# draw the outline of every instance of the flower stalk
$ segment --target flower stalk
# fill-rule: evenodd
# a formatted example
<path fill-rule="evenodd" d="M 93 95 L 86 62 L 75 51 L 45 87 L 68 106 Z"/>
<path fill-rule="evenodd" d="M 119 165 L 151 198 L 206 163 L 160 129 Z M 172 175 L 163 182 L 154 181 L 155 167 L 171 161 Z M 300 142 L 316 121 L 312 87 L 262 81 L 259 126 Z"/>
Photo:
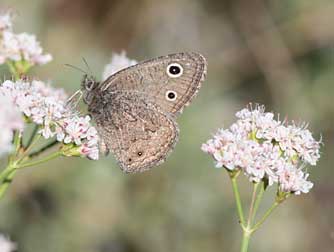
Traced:
<path fill-rule="evenodd" d="M 256 201 L 255 201 L 253 213 L 251 217 L 251 225 L 254 220 L 255 220 L 255 216 L 257 212 L 260 205 L 260 203 L 262 200 L 265 190 L 265 184 L 264 182 L 260 182 L 259 184 L 260 190 L 257 194 L 256 197 Z"/>
<path fill-rule="evenodd" d="M 8 163 L 7 167 L 0 173 L 0 199 L 1 199 L 12 181 L 16 172 L 16 161 L 15 159 L 20 149 L 21 137 L 21 133 L 17 129 L 14 134 L 14 141 L 13 139 L 14 147 L 14 153 L 9 156 Z"/>
<path fill-rule="evenodd" d="M 55 152 L 41 159 L 34 161 L 23 163 L 19 165 L 18 165 L 17 169 L 25 168 L 26 167 L 35 166 L 46 162 L 61 156 L 63 154 L 59 151 L 58 151 L 56 152 Z"/>
<path fill-rule="evenodd" d="M 248 250 L 249 242 L 251 234 L 248 229 L 243 229 L 243 234 L 241 243 L 241 247 L 240 252 L 247 252 Z"/>
<path fill-rule="evenodd" d="M 265 221 L 270 215 L 277 207 L 280 203 L 280 202 L 275 201 L 272 205 L 265 213 L 261 219 L 251 228 L 251 233 L 254 233 Z"/>
<path fill-rule="evenodd" d="M 248 218 L 247 223 L 247 227 L 250 227 L 252 223 L 253 219 L 253 217 L 254 217 L 256 213 L 255 210 L 256 210 L 254 206 L 255 205 L 255 201 L 257 193 L 257 188 L 258 190 L 259 183 L 253 183 L 253 190 L 251 202 Z"/>
<path fill-rule="evenodd" d="M 229 173 L 231 178 L 232 186 L 234 194 L 236 204 L 239 220 L 240 225 L 243 227 L 245 223 L 243 209 L 240 194 L 237 181 L 237 178 L 239 174 L 239 172 L 233 174 Z"/>
<path fill-rule="evenodd" d="M 264 182 L 258 183 L 253 183 L 253 189 L 250 207 L 247 220 L 244 219 L 243 216 L 242 204 L 237 184 L 236 177 L 231 178 L 234 191 L 235 198 L 239 219 L 243 221 L 240 221 L 242 232 L 242 236 L 240 252 L 248 252 L 249 242 L 251 237 L 254 232 L 260 228 L 265 221 L 277 207 L 281 202 L 278 198 L 272 205 L 265 213 L 258 222 L 253 225 L 259 206 L 264 194 L 265 188 Z"/>

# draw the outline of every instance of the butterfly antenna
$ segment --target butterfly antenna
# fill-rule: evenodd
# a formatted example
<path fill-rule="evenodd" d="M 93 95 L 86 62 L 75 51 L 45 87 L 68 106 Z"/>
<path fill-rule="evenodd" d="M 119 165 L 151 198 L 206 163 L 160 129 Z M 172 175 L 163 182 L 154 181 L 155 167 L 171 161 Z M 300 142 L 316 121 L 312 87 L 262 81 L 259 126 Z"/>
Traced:
<path fill-rule="evenodd" d="M 88 73 L 80 68 L 70 64 L 65 64 L 65 66 L 70 67 L 79 71 L 85 74 L 89 74 Z"/>
<path fill-rule="evenodd" d="M 82 59 L 88 70 L 93 77 L 94 75 L 86 60 L 84 57 Z"/>

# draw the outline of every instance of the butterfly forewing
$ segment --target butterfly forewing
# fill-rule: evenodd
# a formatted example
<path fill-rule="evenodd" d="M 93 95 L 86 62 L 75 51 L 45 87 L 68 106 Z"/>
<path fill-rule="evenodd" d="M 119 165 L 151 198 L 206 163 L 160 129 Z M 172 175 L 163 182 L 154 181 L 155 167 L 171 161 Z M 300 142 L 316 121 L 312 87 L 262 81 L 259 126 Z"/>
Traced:
<path fill-rule="evenodd" d="M 199 89 L 206 73 L 206 61 L 202 55 L 195 53 L 177 53 L 142 62 L 134 66 L 125 69 L 109 77 L 105 82 L 101 84 L 101 90 L 117 91 L 120 90 L 129 90 L 141 93 L 155 104 L 160 107 L 162 111 L 174 114 L 181 112 L 184 107 L 188 105 Z"/>

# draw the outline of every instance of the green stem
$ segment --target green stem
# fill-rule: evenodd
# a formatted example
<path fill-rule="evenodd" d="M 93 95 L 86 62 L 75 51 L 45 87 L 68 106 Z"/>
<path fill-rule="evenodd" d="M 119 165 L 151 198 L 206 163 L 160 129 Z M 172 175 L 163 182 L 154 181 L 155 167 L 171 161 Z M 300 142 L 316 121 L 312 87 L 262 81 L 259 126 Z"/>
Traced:
<path fill-rule="evenodd" d="M 237 178 L 240 172 L 241 171 L 231 171 L 233 172 L 229 172 L 230 177 L 232 182 L 232 186 L 236 203 L 239 219 L 239 221 L 241 225 L 243 231 L 243 235 L 241 249 L 240 251 L 243 252 L 247 252 L 250 236 L 251 234 L 248 227 L 245 227 L 245 222 L 243 210 L 241 200 L 238 186 L 237 182 Z"/>
<path fill-rule="evenodd" d="M 36 137 L 35 137 L 39 129 L 39 126 L 36 124 L 34 124 L 34 128 L 32 134 L 30 136 L 28 141 L 27 142 L 26 148 L 29 148 L 32 144 L 34 140 Z"/>
<path fill-rule="evenodd" d="M 10 170 L 6 175 L 8 175 L 1 181 L 0 190 L 0 199 L 2 199 L 4 195 L 4 194 L 11 183 L 17 170 L 15 168 L 8 166 Z"/>
<path fill-rule="evenodd" d="M 57 157 L 61 156 L 63 154 L 59 151 L 51 154 L 39 160 L 25 163 L 23 162 L 21 165 L 22 158 L 18 160 L 14 160 L 17 152 L 11 155 L 8 165 L 0 174 L 0 200 L 4 195 L 4 194 L 11 183 L 18 169 L 19 169 L 40 164 L 48 161 Z M 14 143 L 19 142 L 20 142 L 20 137 L 15 137 Z M 17 150 L 20 148 L 14 148 Z"/>
<path fill-rule="evenodd" d="M 51 148 L 60 142 L 56 141 L 58 140 L 54 140 L 50 142 L 46 145 L 37 151 L 34 152 L 29 155 L 29 158 L 31 158 L 35 157 L 39 155 L 43 152 Z"/>
<path fill-rule="evenodd" d="M 251 230 L 251 233 L 255 232 L 264 222 L 278 205 L 281 203 L 276 201 L 275 201 L 272 206 L 268 209 L 261 219 L 255 224 Z"/>
<path fill-rule="evenodd" d="M 17 161 L 17 163 L 20 163 L 23 159 L 27 157 L 27 155 L 29 152 L 35 145 L 38 141 L 40 139 L 41 135 L 38 134 L 37 136 L 36 134 L 32 141 L 30 145 L 27 145 L 26 149 L 24 151 L 21 156 Z"/>
<path fill-rule="evenodd" d="M 58 151 L 56 152 L 55 152 L 43 158 L 36 161 L 35 161 L 24 163 L 23 164 L 18 166 L 17 168 L 19 169 L 27 167 L 36 165 L 47 162 L 48 161 L 53 159 L 62 155 L 62 152 Z"/>
<path fill-rule="evenodd" d="M 14 134 L 14 141 L 13 141 L 15 149 L 14 156 L 15 156 L 21 147 L 20 144 L 21 144 L 22 136 L 21 132 L 18 130 L 16 130 Z"/>
<path fill-rule="evenodd" d="M 21 139 L 21 135 L 20 131 L 16 130 L 14 133 L 13 146 L 14 144 L 14 151 L 9 157 L 8 162 L 8 166 L 10 166 L 13 162 L 18 153 L 18 152 L 20 148 Z"/>
<path fill-rule="evenodd" d="M 265 184 L 262 180 L 262 182 L 260 182 L 260 190 L 257 195 L 254 207 L 253 214 L 251 217 L 251 220 L 250 225 L 252 225 L 252 224 L 255 219 L 256 214 L 263 197 L 265 189 Z"/>
<path fill-rule="evenodd" d="M 240 252 L 246 252 L 248 251 L 248 247 L 251 234 L 249 231 L 250 230 L 243 230 L 243 234 L 241 247 Z"/>
<path fill-rule="evenodd" d="M 18 153 L 21 147 L 20 145 L 21 143 L 22 135 L 21 137 L 21 132 L 17 130 L 17 131 L 14 132 L 14 142 L 13 140 L 14 148 L 14 152 L 9 157 L 8 165 L 7 166 L 0 174 L 0 199 L 2 198 L 8 187 L 11 183 L 16 172 L 16 164 L 14 160 Z"/>
<path fill-rule="evenodd" d="M 1 183 L 6 179 L 13 169 L 14 168 L 10 165 L 8 165 L 0 174 L 0 183 Z"/>
<path fill-rule="evenodd" d="M 248 218 L 247 223 L 247 227 L 251 227 L 250 226 L 252 222 L 252 217 L 253 217 L 255 213 L 254 209 L 255 199 L 256 199 L 257 191 L 259 183 L 253 183 L 253 190 L 251 202 Z"/>
<path fill-rule="evenodd" d="M 239 191 L 237 181 L 237 174 L 233 176 L 231 176 L 232 185 L 235 198 L 236 202 L 237 209 L 240 223 L 243 227 L 245 223 L 245 222 L 243 210 L 241 200 Z"/>
<path fill-rule="evenodd" d="M 248 251 L 249 241 L 252 233 L 251 228 L 251 227 L 254 217 L 256 214 L 258 207 L 260 198 L 262 197 L 262 189 L 258 194 L 258 189 L 259 185 L 263 185 L 259 183 L 253 183 L 253 190 L 251 202 L 249 212 L 247 221 L 247 225 L 242 226 L 243 235 L 242 237 L 241 250 L 239 251 L 243 252 L 247 252 Z"/>

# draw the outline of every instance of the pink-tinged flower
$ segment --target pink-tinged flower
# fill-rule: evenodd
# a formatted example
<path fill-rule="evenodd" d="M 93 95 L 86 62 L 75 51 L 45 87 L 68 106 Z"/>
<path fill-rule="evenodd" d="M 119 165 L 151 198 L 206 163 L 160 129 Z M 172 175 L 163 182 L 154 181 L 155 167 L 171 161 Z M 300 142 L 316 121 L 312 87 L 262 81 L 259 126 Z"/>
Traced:
<path fill-rule="evenodd" d="M 3 252 L 12 252 L 16 250 L 17 248 L 16 244 L 12 242 L 9 238 L 1 234 L 0 235 L 0 251 Z"/>
<path fill-rule="evenodd" d="M 137 64 L 137 61 L 132 59 L 130 59 L 126 56 L 126 52 L 124 51 L 123 50 L 120 54 L 116 53 L 113 53 L 111 59 L 110 63 L 105 66 L 104 71 L 102 76 L 103 80 L 105 80 L 111 75 L 123 69 L 133 65 Z"/>
<path fill-rule="evenodd" d="M 99 155 L 98 140 L 99 142 L 98 134 L 95 128 L 90 125 L 90 120 L 91 120 L 89 116 L 81 117 L 75 115 L 69 118 L 63 120 L 59 120 L 57 124 L 58 124 L 56 131 L 57 131 L 57 137 L 58 141 L 62 141 L 66 144 L 73 143 L 78 146 L 77 151 L 73 152 L 75 156 L 79 155 L 80 156 L 84 156 L 90 159 L 95 160 L 99 159 Z"/>
<path fill-rule="evenodd" d="M 297 194 L 309 192 L 313 184 L 305 179 L 308 177 L 299 167 L 306 164 L 315 165 L 320 156 L 319 150 L 321 142 L 314 139 L 310 131 L 304 126 L 298 127 L 294 124 L 290 125 L 286 125 L 279 121 L 274 119 L 274 114 L 265 112 L 264 106 L 257 106 L 253 109 L 246 108 L 236 113 L 237 121 L 228 129 L 220 129 L 214 137 L 201 146 L 202 150 L 210 155 L 214 158 L 216 167 L 224 167 L 230 171 L 238 169 L 243 171 L 250 181 L 257 182 L 266 179 L 269 185 L 278 183 L 280 190 Z"/>
<path fill-rule="evenodd" d="M 81 145 L 82 138 L 83 139 L 87 139 L 87 133 L 91 127 L 90 124 L 90 118 L 89 116 L 83 117 L 74 116 L 64 120 L 63 124 L 60 120 L 59 124 L 63 129 L 65 133 L 64 139 L 64 143 L 68 144 L 69 143 L 73 142 L 77 145 Z"/>
<path fill-rule="evenodd" d="M 201 149 L 203 151 L 210 154 L 214 154 L 216 151 L 216 149 L 214 145 L 214 141 L 215 140 L 211 139 L 206 143 L 202 144 Z"/>
<path fill-rule="evenodd" d="M 28 33 L 15 34 L 10 31 L 4 31 L 1 38 L 0 43 L 0 55 L 7 60 L 16 61 L 23 61 L 27 62 L 30 66 L 37 65 L 42 65 L 47 63 L 52 60 L 52 56 L 49 54 L 43 54 L 43 50 L 39 43 L 36 39 L 35 35 L 27 34 Z"/>
<path fill-rule="evenodd" d="M 0 65 L 8 61 L 20 62 L 27 66 L 42 65 L 47 63 L 52 60 L 52 56 L 49 54 L 44 54 L 39 42 L 36 40 L 36 36 L 26 33 L 17 34 L 12 31 L 12 22 L 10 13 L 6 13 L 0 16 Z"/>
<path fill-rule="evenodd" d="M 86 156 L 92 159 L 98 159 L 98 135 L 96 130 L 90 123 L 90 116 L 81 117 L 67 105 L 67 96 L 63 90 L 53 88 L 41 81 L 34 80 L 30 82 L 20 80 L 15 82 L 7 80 L 0 87 L 0 94 L 1 92 L 11 98 L 13 105 L 33 122 L 40 126 L 40 134 L 47 139 L 52 137 L 56 137 L 57 141 L 62 142 L 66 145 L 85 146 L 86 148 L 84 153 L 80 153 L 81 156 Z M 86 150 L 89 146 L 89 151 Z"/>
<path fill-rule="evenodd" d="M 93 160 L 97 160 L 99 157 L 99 149 L 97 145 L 96 146 L 96 141 L 99 139 L 95 139 L 91 141 L 89 141 L 81 145 L 79 149 L 81 155 Z"/>
<path fill-rule="evenodd" d="M 12 98 L 0 91 L 0 130 L 1 128 L 0 135 L 0 156 L 11 151 L 13 146 L 12 147 L 13 134 L 14 130 L 18 130 L 22 131 L 24 126 L 22 116 L 19 110 L 15 107 Z"/>
<path fill-rule="evenodd" d="M 287 163 L 285 167 L 282 169 L 278 171 L 279 181 L 279 186 L 281 191 L 284 192 L 292 192 L 297 195 L 301 194 L 302 193 L 308 193 L 313 186 L 313 182 L 307 181 L 307 179 L 309 175 L 299 168 L 298 168 L 291 164 Z"/>
<path fill-rule="evenodd" d="M 284 164 L 285 160 L 281 157 L 281 153 L 279 147 L 268 142 L 261 143 L 256 143 L 258 144 L 255 150 L 252 154 L 252 160 L 247 167 L 245 165 L 245 174 L 249 177 L 250 181 L 259 182 L 266 177 L 268 180 L 268 185 L 272 185 L 273 183 L 278 181 L 278 177 L 277 172 L 281 169 Z"/>

